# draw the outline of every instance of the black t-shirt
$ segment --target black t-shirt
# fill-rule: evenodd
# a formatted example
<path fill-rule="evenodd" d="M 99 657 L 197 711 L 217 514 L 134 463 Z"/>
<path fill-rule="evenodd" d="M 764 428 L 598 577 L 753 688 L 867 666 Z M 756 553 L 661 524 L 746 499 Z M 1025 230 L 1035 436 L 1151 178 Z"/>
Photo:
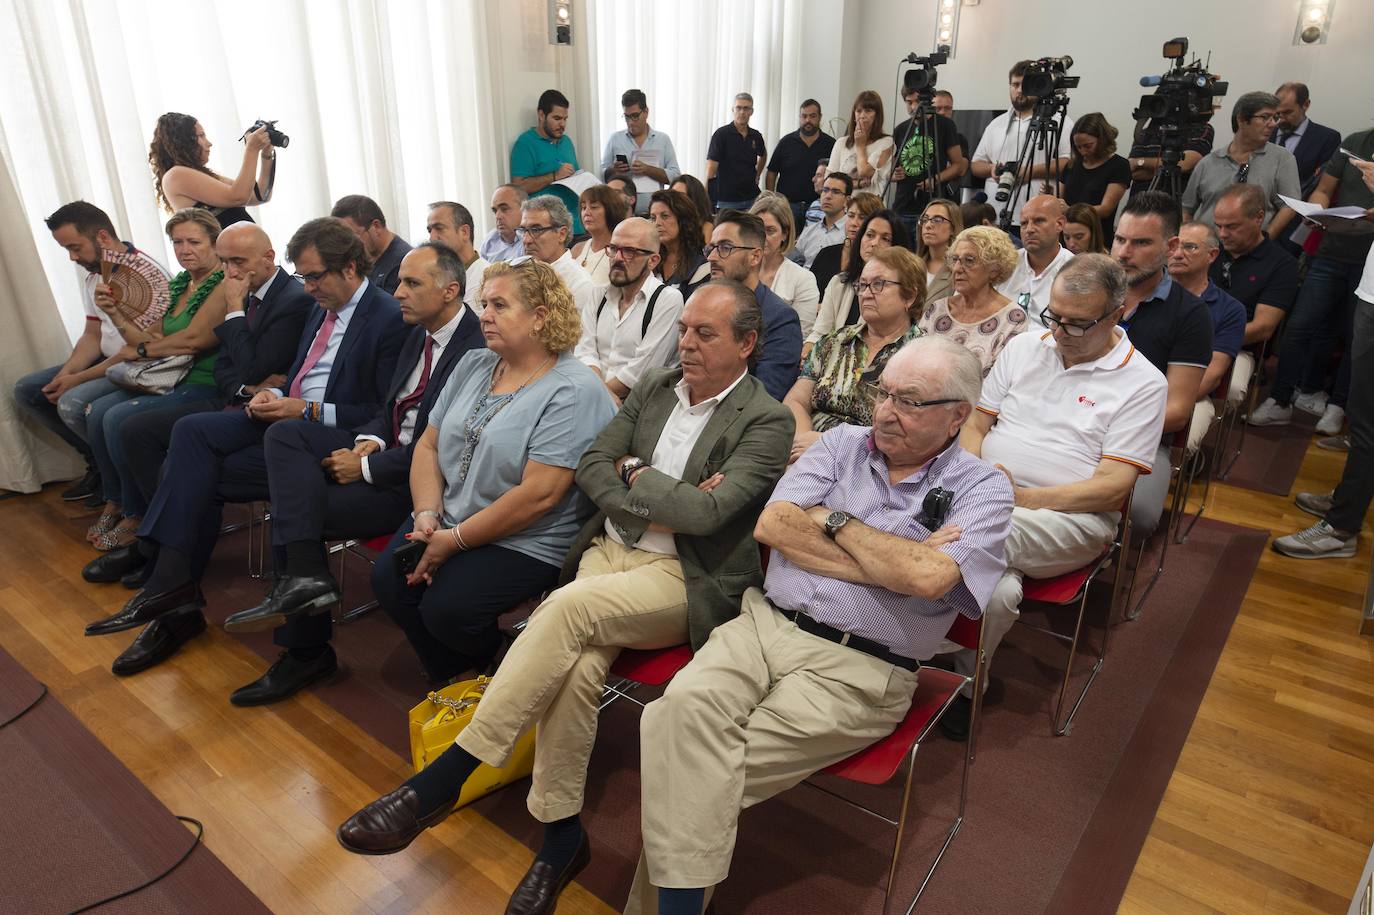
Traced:
<path fill-rule="evenodd" d="M 831 278 L 839 273 L 844 245 L 840 243 L 822 248 L 817 254 L 810 268 L 815 278 L 822 297 Z"/>
<path fill-rule="evenodd" d="M 1163 298 L 1153 298 L 1141 302 L 1131 317 L 1121 322 L 1135 348 L 1162 373 L 1167 374 L 1168 365 L 1177 364 L 1207 368 L 1212 356 L 1212 322 L 1209 309 L 1203 301 L 1186 290 L 1178 283 L 1172 281 Z"/>
<path fill-rule="evenodd" d="M 1348 157 L 1338 150 L 1325 166 L 1325 173 L 1336 178 L 1338 183 L 1331 203 L 1338 206 L 1357 206 L 1367 210 L 1374 206 L 1374 195 L 1365 184 L 1360 170 L 1349 164 Z M 1328 230 L 1317 251 L 1317 256 L 1348 264 L 1363 264 L 1374 241 L 1374 234 L 1334 234 Z M 1374 130 L 1367 130 L 1345 137 L 1341 145 L 1366 161 L 1374 157 Z"/>
<path fill-rule="evenodd" d="M 930 193 L 917 187 L 926 175 L 932 159 L 937 173 L 949 166 L 948 148 L 960 146 L 958 130 L 952 119 L 934 114 L 934 139 L 925 134 L 925 125 L 910 119 L 902 122 L 893 129 L 894 150 L 894 169 L 900 165 L 907 177 L 896 182 L 893 208 L 897 213 L 919 215 L 930 198 Z M 948 189 L 942 185 L 935 196 L 949 196 Z"/>
<path fill-rule="evenodd" d="M 781 137 L 767 165 L 767 170 L 778 174 L 776 190 L 786 196 L 790 202 L 808 204 L 819 197 L 814 187 L 813 180 L 818 161 L 828 160 L 835 142 L 835 138 L 821 131 L 809 147 L 802 139 L 798 130 Z"/>
<path fill-rule="evenodd" d="M 1234 259 L 1223 247 L 1209 269 L 1209 276 L 1215 284 L 1242 302 L 1246 309 L 1248 320 L 1253 320 L 1257 304 L 1265 304 L 1288 311 L 1295 300 L 1299 284 L 1297 261 L 1278 244 L 1262 237 L 1259 245 L 1251 251 Z"/>
<path fill-rule="evenodd" d="M 732 122 L 716 130 L 711 137 L 708 149 L 707 158 L 718 163 L 715 186 L 716 192 L 713 202 L 721 200 L 730 201 L 753 199 L 759 192 L 757 177 L 757 160 L 767 156 L 766 144 L 761 133 L 752 127 L 748 128 L 747 136 L 742 135 Z"/>
<path fill-rule="evenodd" d="M 1148 125 L 1140 134 L 1137 140 L 1128 153 L 1128 159 L 1133 160 L 1137 158 L 1151 158 L 1160 156 L 1161 148 L 1158 130 Z M 1184 151 L 1194 151 L 1205 157 L 1211 151 L 1214 144 L 1215 132 L 1211 124 L 1206 124 L 1197 138 L 1184 144 Z M 1129 190 L 1132 194 L 1147 190 L 1152 179 L 1132 182 Z M 1186 185 L 1188 174 L 1180 174 L 1180 188 Z"/>
<path fill-rule="evenodd" d="M 1092 169 L 1086 168 L 1078 158 L 1074 157 L 1062 177 L 1064 199 L 1068 205 L 1083 203 L 1095 206 L 1102 203 L 1108 186 L 1114 184 L 1129 186 L 1131 182 L 1129 161 L 1119 155 L 1113 155 L 1106 162 Z M 1102 226 L 1104 239 L 1112 239 L 1113 217 L 1102 217 L 1100 221 Z"/>

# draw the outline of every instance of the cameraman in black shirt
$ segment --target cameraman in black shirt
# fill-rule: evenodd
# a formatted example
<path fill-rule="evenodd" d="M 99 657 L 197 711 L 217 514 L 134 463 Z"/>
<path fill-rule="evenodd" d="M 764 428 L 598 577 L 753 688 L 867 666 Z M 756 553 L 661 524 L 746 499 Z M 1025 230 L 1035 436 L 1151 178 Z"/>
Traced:
<path fill-rule="evenodd" d="M 949 118 L 937 114 L 928 102 L 924 112 L 920 112 L 920 90 L 904 87 L 903 94 L 909 117 L 893 129 L 895 160 L 890 185 L 893 190 L 892 207 L 901 217 L 914 237 L 916 233 L 916 221 L 932 197 L 950 197 L 950 184 L 964 175 L 968 168 L 968 160 L 960 145 L 957 127 Z M 930 188 L 930 171 L 935 173 L 935 189 Z"/>

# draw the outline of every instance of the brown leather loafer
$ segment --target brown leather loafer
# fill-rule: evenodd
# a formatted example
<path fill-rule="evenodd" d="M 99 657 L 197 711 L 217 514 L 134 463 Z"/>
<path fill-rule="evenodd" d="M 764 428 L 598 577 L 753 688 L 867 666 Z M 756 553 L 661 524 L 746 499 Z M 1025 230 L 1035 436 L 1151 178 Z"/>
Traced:
<path fill-rule="evenodd" d="M 338 841 L 346 849 L 357 854 L 384 855 L 401 851 L 414 841 L 424 830 L 439 823 L 453 812 L 453 805 L 444 806 L 424 817 L 417 816 L 419 801 L 417 793 L 410 786 L 404 785 L 370 803 L 347 819 L 337 830 Z"/>
<path fill-rule="evenodd" d="M 587 834 L 584 829 L 581 843 L 572 860 L 561 873 L 555 873 L 550 865 L 537 859 L 532 864 L 510 898 L 505 915 L 545 915 L 554 911 L 559 896 L 568 883 L 587 866 L 590 860 L 590 849 Z"/>

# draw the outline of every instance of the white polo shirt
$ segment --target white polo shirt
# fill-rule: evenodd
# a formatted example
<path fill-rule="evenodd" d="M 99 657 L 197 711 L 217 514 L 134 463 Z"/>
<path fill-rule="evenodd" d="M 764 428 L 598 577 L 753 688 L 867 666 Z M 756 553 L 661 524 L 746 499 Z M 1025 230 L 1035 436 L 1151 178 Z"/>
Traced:
<path fill-rule="evenodd" d="M 1112 349 L 1098 360 L 1064 368 L 1052 332 L 1018 334 L 1005 346 L 984 383 L 978 409 L 998 419 L 983 441 L 981 455 L 984 460 L 1007 467 L 1019 485 L 1041 487 L 1079 482 L 1090 478 L 1103 458 L 1121 461 L 1137 468 L 1143 474 L 1150 474 L 1162 433 L 1167 397 L 1166 377 L 1134 349 L 1125 333 L 1117 329 L 1118 339 Z"/>
<path fill-rule="evenodd" d="M 1031 301 L 1022 304 L 1035 326 L 1044 327 L 1040 314 L 1050 304 L 1052 284 L 1060 269 L 1074 257 L 1073 253 L 1061 245 L 1057 255 L 1041 274 L 1036 275 L 1028 260 L 1026 249 L 1019 249 L 1017 256 L 1017 265 L 1010 277 L 996 287 L 1000 294 L 1015 301 L 1022 293 L 1029 294 Z"/>
<path fill-rule="evenodd" d="M 647 370 L 672 365 L 676 358 L 677 325 L 684 304 L 681 292 L 650 274 L 623 314 L 619 311 L 623 290 L 613 285 L 598 287 L 590 301 L 591 305 L 582 312 L 583 333 L 573 352 L 579 361 L 599 371 L 606 381 L 615 378 L 631 390 Z M 644 319 L 649 300 L 661 286 L 647 330 Z"/>

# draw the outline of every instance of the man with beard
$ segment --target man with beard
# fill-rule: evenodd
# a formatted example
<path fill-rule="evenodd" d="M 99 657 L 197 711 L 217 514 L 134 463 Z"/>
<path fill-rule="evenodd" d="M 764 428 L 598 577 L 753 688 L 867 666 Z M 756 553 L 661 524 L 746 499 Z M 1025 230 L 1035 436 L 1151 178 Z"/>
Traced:
<path fill-rule="evenodd" d="M 511 181 L 530 195 L 541 193 L 552 194 L 562 200 L 572 214 L 574 236 L 584 234 L 579 215 L 578 195 L 569 188 L 555 183 L 571 176 L 580 170 L 572 138 L 566 134 L 569 111 L 569 101 L 559 90 L 549 89 L 540 94 L 537 109 L 537 124 L 520 135 L 513 145 L 510 156 Z"/>
<path fill-rule="evenodd" d="M 1024 60 L 1014 65 L 1009 74 L 1010 110 L 993 119 L 985 130 L 972 159 L 970 170 L 975 177 L 984 180 L 984 189 L 989 203 L 996 201 L 997 181 L 1001 167 L 1017 161 L 1030 126 L 1030 119 L 1037 98 L 1021 93 L 1022 79 L 1032 61 Z M 1039 160 L 1022 175 L 1023 184 L 1015 199 L 994 204 L 1000 212 L 1004 205 L 1012 216 L 1012 235 L 1019 235 L 1019 209 L 1028 201 L 1032 185 L 1039 186 L 1033 179 L 1048 178 L 1052 180 L 1068 166 L 1074 121 L 1065 115 L 1052 169 Z"/>
<path fill-rule="evenodd" d="M 1165 192 L 1155 191 L 1133 195 L 1122 213 L 1112 247 L 1112 257 L 1126 270 L 1128 287 L 1118 325 L 1126 330 L 1134 347 L 1167 378 L 1167 399 L 1163 429 L 1165 435 L 1188 427 L 1202 380 L 1212 356 L 1212 323 L 1207 304 L 1170 278 L 1165 265 L 1178 247 L 1181 218 L 1180 204 Z M 1131 519 L 1138 533 L 1147 536 L 1157 526 L 1169 485 L 1169 444 L 1160 444 L 1153 463 L 1153 473 L 1143 476 L 1136 487 Z"/>
<path fill-rule="evenodd" d="M 1018 253 L 1016 268 L 1008 279 L 997 287 L 997 292 L 1013 300 L 1025 295 L 1022 306 L 1037 323 L 1043 324 L 1042 313 L 1049 304 L 1052 284 L 1059 271 L 1074 255 L 1060 244 L 1060 238 L 1066 224 L 1067 206 L 1063 200 L 1051 195 L 1036 195 L 1021 207 L 1021 234 L 1022 248 Z"/>
<path fill-rule="evenodd" d="M 820 130 L 822 111 L 818 101 L 808 98 L 800 105 L 798 130 L 781 137 L 768 162 L 765 179 L 767 190 L 775 190 L 787 197 L 799 232 L 806 225 L 805 216 L 809 204 L 821 196 L 813 180 L 817 161 L 827 161 L 836 139 Z"/>
<path fill-rule="evenodd" d="M 683 297 L 677 289 L 662 282 L 653 272 L 660 259 L 658 231 L 651 221 L 634 216 L 616 225 L 608 248 L 610 285 L 602 288 L 592 298 L 595 307 L 583 310 L 583 334 L 575 349 L 575 356 L 601 377 L 618 407 L 646 371 L 671 365 L 676 347 L 676 326 L 683 307 Z"/>

